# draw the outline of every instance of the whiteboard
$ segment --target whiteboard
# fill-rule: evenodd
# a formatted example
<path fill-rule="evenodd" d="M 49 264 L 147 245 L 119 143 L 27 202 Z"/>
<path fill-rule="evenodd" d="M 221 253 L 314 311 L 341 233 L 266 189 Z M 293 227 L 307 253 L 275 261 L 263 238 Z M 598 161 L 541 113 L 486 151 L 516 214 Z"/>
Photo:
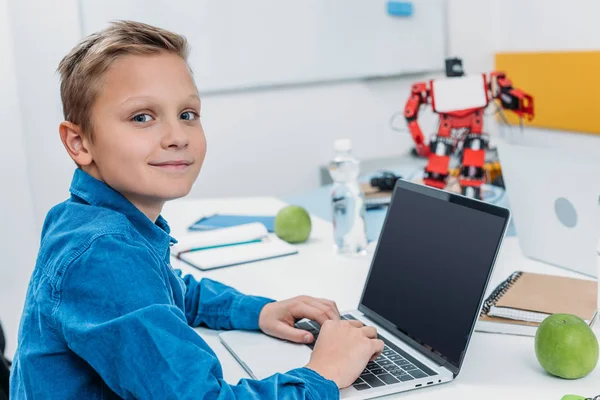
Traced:
<path fill-rule="evenodd" d="M 387 0 L 182 0 L 178 1 L 156 0 L 79 0 L 83 36 L 104 28 L 111 20 L 126 19 L 148 23 L 185 35 L 192 47 L 189 60 L 199 90 L 206 93 L 268 86 L 376 77 L 443 70 L 445 53 L 445 0 L 414 0 L 412 16 L 392 16 L 387 13 Z"/>

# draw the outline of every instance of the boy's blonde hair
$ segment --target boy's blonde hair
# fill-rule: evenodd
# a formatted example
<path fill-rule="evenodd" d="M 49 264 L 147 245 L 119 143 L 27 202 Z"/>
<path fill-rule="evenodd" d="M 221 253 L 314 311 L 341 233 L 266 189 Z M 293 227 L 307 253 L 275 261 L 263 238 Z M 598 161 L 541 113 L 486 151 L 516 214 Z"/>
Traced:
<path fill-rule="evenodd" d="M 177 54 L 187 62 L 187 58 L 189 49 L 185 37 L 147 24 L 131 21 L 115 21 L 105 29 L 87 36 L 62 59 L 58 68 L 61 80 L 60 87 L 64 119 L 80 126 L 83 133 L 92 136 L 91 108 L 102 83 L 102 76 L 116 59 L 121 56 L 130 54 L 134 55 L 151 54 L 162 52 Z"/>

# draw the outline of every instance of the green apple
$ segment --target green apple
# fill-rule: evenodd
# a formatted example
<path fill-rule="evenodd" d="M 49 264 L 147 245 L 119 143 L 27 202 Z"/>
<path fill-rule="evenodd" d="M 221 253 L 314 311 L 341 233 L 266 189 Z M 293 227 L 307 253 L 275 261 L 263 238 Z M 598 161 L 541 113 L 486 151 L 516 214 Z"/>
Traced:
<path fill-rule="evenodd" d="M 537 330 L 535 340 L 535 352 L 539 363 L 550 374 L 567 379 L 577 379 L 588 375 L 597 366 L 599 355 L 599 348 L 598 341 L 594 333 L 585 321 L 576 316 L 568 314 L 554 314 L 544 319 Z"/>
<path fill-rule="evenodd" d="M 275 232 L 278 237 L 289 243 L 300 243 L 305 242 L 308 238 L 312 229 L 312 225 L 309 213 L 302 207 L 294 205 L 290 205 L 285 207 L 278 212 L 275 218 Z"/>

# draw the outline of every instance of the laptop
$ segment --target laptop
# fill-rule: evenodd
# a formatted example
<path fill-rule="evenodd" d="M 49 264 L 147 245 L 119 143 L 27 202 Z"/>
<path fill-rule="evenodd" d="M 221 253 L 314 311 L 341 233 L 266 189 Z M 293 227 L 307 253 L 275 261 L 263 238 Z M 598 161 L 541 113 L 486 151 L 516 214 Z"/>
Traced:
<path fill-rule="evenodd" d="M 593 277 L 598 276 L 598 242 L 600 235 L 600 161 L 580 153 L 573 153 L 563 150 L 502 143 L 497 146 L 508 201 L 521 250 L 527 257 Z"/>
<path fill-rule="evenodd" d="M 362 373 L 351 386 L 341 390 L 340 398 L 371 398 L 450 382 L 458 376 L 484 299 L 484 295 L 510 218 L 508 209 L 452 193 L 399 179 L 395 186 L 380 238 L 376 247 L 357 310 L 342 313 L 344 319 L 355 319 L 377 328 L 379 337 L 386 343 L 383 354 L 373 362 L 369 362 Z M 309 360 L 313 345 L 296 344 L 270 337 L 259 332 L 239 331 L 226 331 L 219 334 L 220 340 L 250 375 L 257 380 L 306 365 Z M 318 337 L 319 325 L 315 321 L 301 320 L 296 323 L 297 327 L 308 330 Z"/>

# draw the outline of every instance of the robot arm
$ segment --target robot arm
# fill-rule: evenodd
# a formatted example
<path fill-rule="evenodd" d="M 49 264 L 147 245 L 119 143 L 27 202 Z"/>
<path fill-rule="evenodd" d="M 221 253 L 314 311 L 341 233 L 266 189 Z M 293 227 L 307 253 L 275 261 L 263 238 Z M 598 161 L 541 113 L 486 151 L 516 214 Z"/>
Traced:
<path fill-rule="evenodd" d="M 492 94 L 492 98 L 500 100 L 500 104 L 503 109 L 509 110 L 522 117 L 526 117 L 530 122 L 534 116 L 533 97 L 521 90 L 513 87 L 511 81 L 507 78 L 505 73 L 501 72 L 492 72 L 490 75 L 490 89 Z"/>
<path fill-rule="evenodd" d="M 411 94 L 405 106 L 404 115 L 407 122 L 412 137 L 415 143 L 416 149 L 418 154 L 424 157 L 428 156 L 430 152 L 429 146 L 425 143 L 425 139 L 417 120 L 420 107 L 424 104 L 427 104 L 430 94 L 429 90 L 426 83 L 418 83 L 412 85 Z"/>

